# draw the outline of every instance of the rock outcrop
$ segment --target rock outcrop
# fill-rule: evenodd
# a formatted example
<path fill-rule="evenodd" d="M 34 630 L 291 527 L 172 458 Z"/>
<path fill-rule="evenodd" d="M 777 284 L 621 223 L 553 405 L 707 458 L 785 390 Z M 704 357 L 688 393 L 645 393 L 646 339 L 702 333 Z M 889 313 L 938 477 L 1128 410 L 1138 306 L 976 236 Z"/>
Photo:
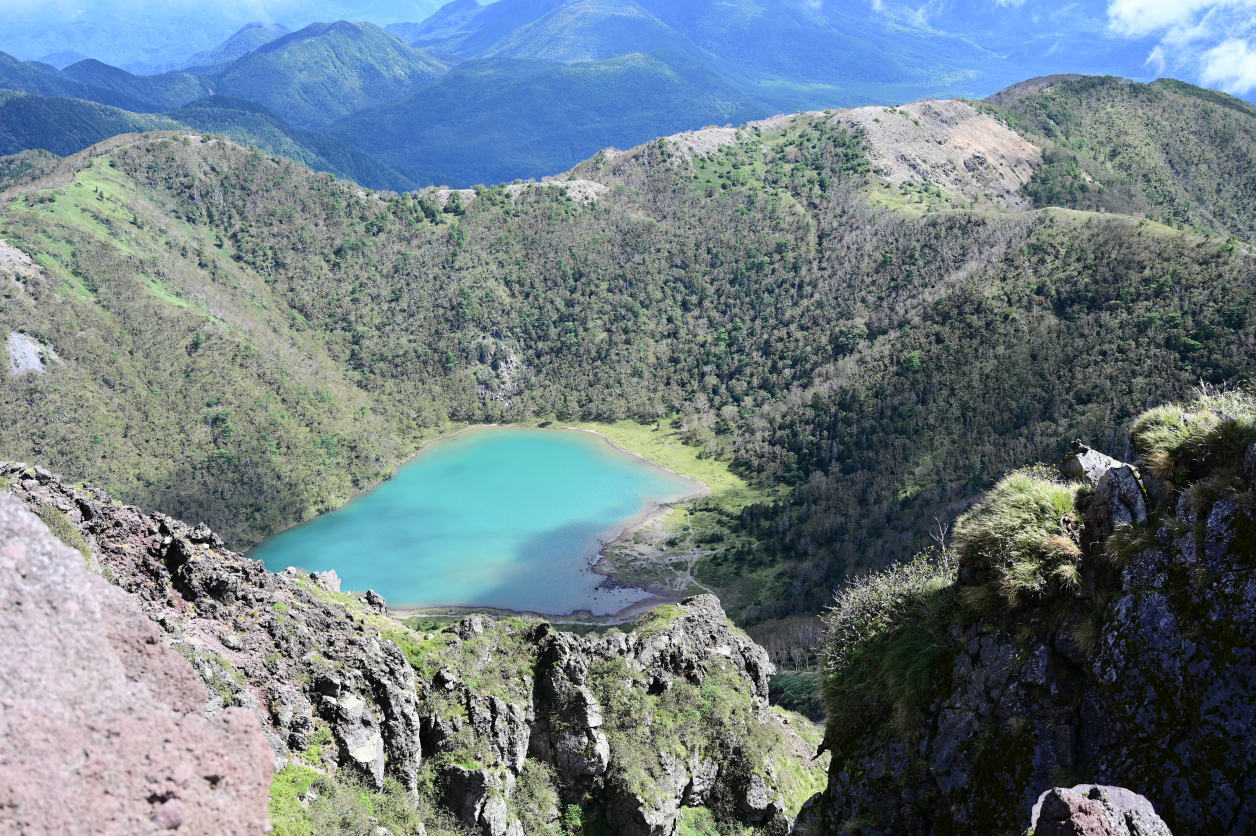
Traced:
<path fill-rule="evenodd" d="M 202 715 L 207 693 L 186 661 L 162 642 L 157 628 L 141 613 L 131 597 L 86 570 L 84 557 L 52 536 L 45 525 L 10 495 L 0 492 L 0 639 L 5 649 L 0 655 L 0 831 L 7 833 L 116 833 L 259 834 L 269 831 L 266 797 L 274 765 L 258 720 L 248 712 L 234 707 L 207 719 Z"/>
<path fill-rule="evenodd" d="M 562 802 L 604 813 L 614 832 L 659 836 L 675 834 L 682 807 L 719 802 L 724 818 L 789 827 L 787 796 L 799 794 L 798 775 L 811 775 L 800 737 L 767 706 L 767 680 L 773 669 L 765 651 L 731 626 L 714 596 L 699 596 L 652 613 L 637 632 L 578 637 L 534 618 L 490 619 L 473 615 L 436 633 L 418 634 L 387 615 L 386 601 L 374 592 L 342 593 L 334 573 L 313 575 L 293 568 L 277 574 L 227 548 L 211 530 L 120 504 L 95 488 L 71 485 L 41 467 L 0 462 L 0 484 L 59 527 L 97 571 L 127 592 L 166 644 L 188 659 L 199 683 L 183 707 L 214 722 L 248 723 L 263 734 L 276 768 L 295 763 L 350 775 L 379 791 L 390 779 L 415 792 L 425 768 L 446 809 L 487 836 L 522 836 L 523 826 L 512 795 L 530 756 L 549 765 Z M 641 745 L 632 738 L 678 700 L 692 706 L 700 691 L 724 724 L 710 733 L 688 731 L 666 752 Z M 715 799 L 723 784 L 740 800 Z"/>
<path fill-rule="evenodd" d="M 1197 471 L 1192 484 L 1170 485 L 1077 443 L 1061 472 L 1083 484 L 1077 504 L 1082 555 L 1076 585 L 1050 598 L 1009 611 L 955 620 L 934 672 L 930 703 L 916 739 L 906 739 L 886 726 L 867 733 L 834 755 L 827 792 L 813 800 L 802 817 L 823 832 L 848 833 L 856 822 L 903 834 L 937 835 L 1018 831 L 1038 798 L 1068 775 L 1144 794 L 1177 834 L 1245 834 L 1256 817 L 1256 617 L 1256 466 L 1214 461 Z M 955 586 L 958 601 L 985 581 L 962 568 Z M 1136 832 L 1161 833 L 1145 822 Z M 1256 464 L 1256 443 L 1244 459 Z"/>
<path fill-rule="evenodd" d="M 1082 784 L 1070 788 L 1054 788 L 1043 793 L 1033 808 L 1029 832 L 1030 836 L 1172 836 L 1171 832 L 1146 798 L 1121 787 Z"/>

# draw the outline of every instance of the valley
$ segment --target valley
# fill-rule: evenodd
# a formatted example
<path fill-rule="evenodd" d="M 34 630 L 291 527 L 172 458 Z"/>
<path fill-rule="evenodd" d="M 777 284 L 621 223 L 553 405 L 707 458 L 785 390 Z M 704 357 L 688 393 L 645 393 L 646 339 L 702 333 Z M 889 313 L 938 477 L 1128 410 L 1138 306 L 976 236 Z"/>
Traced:
<path fill-rule="evenodd" d="M 59 74 L 7 63 L 8 80 L 43 72 L 55 87 L 4 97 L 6 157 L 0 159 L 0 323 L 9 365 L 0 382 L 3 513 L 15 543 L 56 535 L 63 564 L 123 591 L 203 687 L 211 717 L 244 718 L 277 767 L 269 812 L 279 833 L 362 832 L 552 836 L 718 834 L 1016 832 L 1043 790 L 1102 779 L 1149 795 L 1177 833 L 1240 832 L 1251 802 L 1228 723 L 1248 727 L 1252 420 L 1256 108 L 1228 95 L 1179 82 L 1074 75 L 1032 79 L 988 96 L 777 114 L 693 57 L 660 52 L 544 63 L 527 45 L 561 14 L 491 42 L 499 8 L 460 3 L 407 44 L 359 23 L 280 33 L 216 70 L 211 94 L 199 72 L 134 78 L 77 63 Z M 332 584 L 329 525 L 391 495 L 453 431 L 525 435 L 584 429 L 710 490 L 634 494 L 578 532 L 585 563 L 595 538 L 657 502 L 671 503 L 606 546 L 600 567 L 616 606 L 516 605 L 506 597 L 423 599 L 368 571 Z M 604 104 L 558 153 L 501 135 L 561 135 L 574 117 L 546 123 L 568 91 L 588 82 Z M 335 536 L 361 550 L 402 531 L 420 539 L 439 525 L 366 521 Z M 1221 802 L 1193 776 L 1162 794 L 1158 737 L 1174 740 L 1174 774 L 1201 776 L 1217 751 Z M 492 133 L 466 85 L 485 84 L 527 118 Z M 340 86 L 305 96 L 302 66 L 366 57 L 378 73 L 335 66 Z M 1198 649 L 1197 681 L 1233 697 L 1216 717 L 1183 670 Z M 453 548 L 416 585 L 452 567 L 448 587 L 473 579 Z M 528 567 L 514 586 L 557 596 L 559 583 Z M 467 531 L 524 507 L 520 498 L 500 497 Z M 452 146 L 489 161 L 473 171 L 431 149 Z M 302 531 L 315 532 L 263 566 L 252 558 Z M 644 140 L 618 151 L 602 116 Z M 557 494 L 596 480 L 584 472 L 557 481 Z M 694 125 L 699 113 L 725 113 L 727 127 Z M 75 96 L 99 89 L 135 110 Z M 666 604 L 625 610 L 645 589 Z M 541 542 L 533 567 L 567 553 Z M 1146 733 L 1106 734 L 1105 717 Z M 409 123 L 423 107 L 449 120 Z M 684 80 L 656 100 L 658 78 Z M 506 171 L 551 172 L 532 184 Z M 569 512 L 594 495 L 555 500 Z"/>

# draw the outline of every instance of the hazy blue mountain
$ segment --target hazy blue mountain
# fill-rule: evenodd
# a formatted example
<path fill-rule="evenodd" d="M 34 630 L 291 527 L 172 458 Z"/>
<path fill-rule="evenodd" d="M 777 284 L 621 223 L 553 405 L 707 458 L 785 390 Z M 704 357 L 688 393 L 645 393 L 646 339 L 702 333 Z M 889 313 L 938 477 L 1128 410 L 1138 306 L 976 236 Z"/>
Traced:
<path fill-rule="evenodd" d="M 690 57 L 676 53 L 659 52 L 568 64 L 519 59 L 476 59 L 460 64 L 436 82 L 402 99 L 363 111 L 329 125 L 327 130 L 399 167 L 429 171 L 430 181 L 462 186 L 558 173 L 607 146 L 627 148 L 658 136 L 710 124 L 740 123 L 770 113 Z"/>
<path fill-rule="evenodd" d="M 0 90 L 0 156 L 36 149 L 49 151 L 60 156 L 69 155 L 117 134 L 124 133 L 179 128 L 178 124 L 165 117 L 134 113 L 92 102 L 56 97 L 46 97 Z"/>
<path fill-rule="evenodd" d="M 980 93 L 980 87 L 955 83 L 974 79 L 993 54 L 961 39 L 938 33 L 919 33 L 884 18 L 860 12 L 825 16 L 807 3 L 788 0 L 592 0 L 501 0 L 483 7 L 471 0 L 456 0 L 419 25 L 393 25 L 392 31 L 409 36 L 413 44 L 466 57 L 506 57 L 566 61 L 590 60 L 663 48 L 689 55 L 751 95 L 779 109 L 829 106 L 918 97 L 929 93 Z"/>
<path fill-rule="evenodd" d="M 409 22 L 397 23 L 386 26 L 386 30 L 410 44 L 422 46 L 427 42 L 442 42 L 458 38 L 474 31 L 473 20 L 485 8 L 476 0 L 453 0 L 441 7 L 429 17 L 420 23 Z"/>
<path fill-rule="evenodd" d="M 259 103 L 214 94 L 166 114 L 173 120 L 201 131 L 225 134 L 241 144 L 258 146 L 270 152 L 296 160 L 317 171 L 327 171 L 371 188 L 404 191 L 416 187 L 412 179 L 392 166 L 339 138 L 322 133 L 297 128 L 285 122 Z"/>
<path fill-rule="evenodd" d="M 194 72 L 210 72 L 218 70 L 260 47 L 288 33 L 288 29 L 280 24 L 257 22 L 250 22 L 225 41 L 213 49 L 198 53 L 189 58 L 187 66 L 181 69 Z"/>
<path fill-rule="evenodd" d="M 183 3 L 124 2 L 120 0 L 94 0 L 88 3 L 33 2 L 26 4 L 0 4 L 0 50 L 26 59 L 73 52 L 83 58 L 88 57 L 138 73 L 162 72 L 183 66 L 194 53 L 212 49 L 250 19 L 231 19 L 231 7 L 218 3 L 205 3 L 199 10 Z M 47 61 L 58 66 L 60 61 Z"/>
<path fill-rule="evenodd" d="M 89 59 L 66 67 L 61 71 L 63 76 L 96 88 L 110 90 L 144 103 L 142 110 L 162 111 L 178 107 L 212 93 L 212 86 L 207 78 L 187 73 L 166 73 L 146 76 L 136 75 L 93 59 Z"/>
<path fill-rule="evenodd" d="M 326 171 L 375 189 L 408 190 L 416 186 L 411 178 L 394 167 L 336 137 L 291 126 L 257 103 L 221 96 L 206 97 L 163 115 L 131 112 L 93 102 L 61 97 L 50 97 L 0 90 L 0 156 L 39 149 L 61 156 L 72 154 L 117 134 L 158 130 L 193 129 L 200 132 L 223 134 L 244 145 L 255 146 L 274 154 L 285 156 L 318 171 Z"/>
<path fill-rule="evenodd" d="M 215 92 L 261 102 L 282 118 L 300 127 L 315 128 L 356 111 L 403 96 L 445 72 L 445 66 L 427 54 L 413 48 L 371 23 L 316 23 L 272 41 L 241 58 L 215 76 Z"/>
<path fill-rule="evenodd" d="M 0 51 L 0 89 L 4 89 L 45 96 L 55 96 L 87 100 L 132 111 L 142 111 L 150 108 L 148 104 L 122 92 L 93 86 L 66 76 L 61 71 L 50 65 L 33 62 L 24 62 Z"/>
<path fill-rule="evenodd" d="M 1106 29 L 1106 3 L 1091 0 L 1059 8 L 1041 0 L 1003 6 L 979 0 L 957 0 L 945 5 L 911 8 L 890 3 L 842 4 L 812 0 L 502 0 L 483 6 L 473 0 L 455 0 L 421 23 L 394 24 L 389 30 L 415 45 L 466 58 L 495 56 L 566 61 L 588 60 L 664 48 L 690 55 L 746 93 L 781 110 L 904 101 L 926 96 L 985 95 L 1018 78 L 1069 68 L 1142 77 L 1148 43 L 1114 39 Z"/>
<path fill-rule="evenodd" d="M 89 56 L 74 50 L 64 50 L 57 52 L 44 55 L 31 62 L 48 65 L 55 69 L 60 70 L 70 65 L 89 58 Z"/>

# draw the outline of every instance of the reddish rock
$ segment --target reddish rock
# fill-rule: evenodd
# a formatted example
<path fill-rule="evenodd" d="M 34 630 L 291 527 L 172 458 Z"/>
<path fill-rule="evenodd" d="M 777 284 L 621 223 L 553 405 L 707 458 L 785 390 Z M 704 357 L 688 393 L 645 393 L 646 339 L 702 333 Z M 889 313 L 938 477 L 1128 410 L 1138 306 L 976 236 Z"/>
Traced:
<path fill-rule="evenodd" d="M 1099 802 L 1067 789 L 1056 788 L 1047 792 L 1041 800 L 1041 813 L 1033 836 L 1117 836 L 1109 824 L 1107 813 Z"/>
<path fill-rule="evenodd" d="M 1087 784 L 1080 784 L 1070 788 L 1054 788 L 1043 793 L 1032 810 L 1030 833 L 1034 836 L 1173 836 L 1170 831 L 1147 798 L 1122 787 Z"/>
<path fill-rule="evenodd" d="M 245 710 L 229 709 L 209 720 L 200 715 L 208 696 L 185 659 L 162 643 L 156 627 L 141 613 L 131 597 L 86 570 L 84 557 L 54 538 L 41 521 L 9 494 L 0 493 L 0 800 L 0 833 L 47 834 L 119 834 L 167 832 L 227 836 L 268 833 L 267 799 L 274 763 L 257 719 Z"/>

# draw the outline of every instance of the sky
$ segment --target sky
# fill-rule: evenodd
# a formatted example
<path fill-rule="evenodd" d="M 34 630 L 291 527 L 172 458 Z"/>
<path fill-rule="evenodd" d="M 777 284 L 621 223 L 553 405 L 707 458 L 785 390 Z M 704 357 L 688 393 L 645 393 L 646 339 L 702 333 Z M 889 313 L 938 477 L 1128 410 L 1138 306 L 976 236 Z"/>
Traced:
<path fill-rule="evenodd" d="M 864 10 L 871 15 L 894 15 L 906 25 L 972 36 L 977 43 L 1000 38 L 1042 44 L 1046 58 L 1058 49 L 1059 73 L 1089 51 L 1122 51 L 1130 74 L 1149 78 L 1172 76 L 1249 98 L 1256 92 L 1256 0 L 906 0 L 797 0 L 811 4 L 837 5 L 847 11 Z M 26 60 L 68 50 L 132 69 L 161 69 L 195 52 L 212 48 L 249 21 L 279 22 L 293 29 L 317 20 L 367 20 L 380 24 L 422 20 L 438 7 L 441 0 L 211 0 L 0 0 L 0 50 Z M 1054 33 L 1064 33 L 1058 41 L 1050 41 Z"/>

